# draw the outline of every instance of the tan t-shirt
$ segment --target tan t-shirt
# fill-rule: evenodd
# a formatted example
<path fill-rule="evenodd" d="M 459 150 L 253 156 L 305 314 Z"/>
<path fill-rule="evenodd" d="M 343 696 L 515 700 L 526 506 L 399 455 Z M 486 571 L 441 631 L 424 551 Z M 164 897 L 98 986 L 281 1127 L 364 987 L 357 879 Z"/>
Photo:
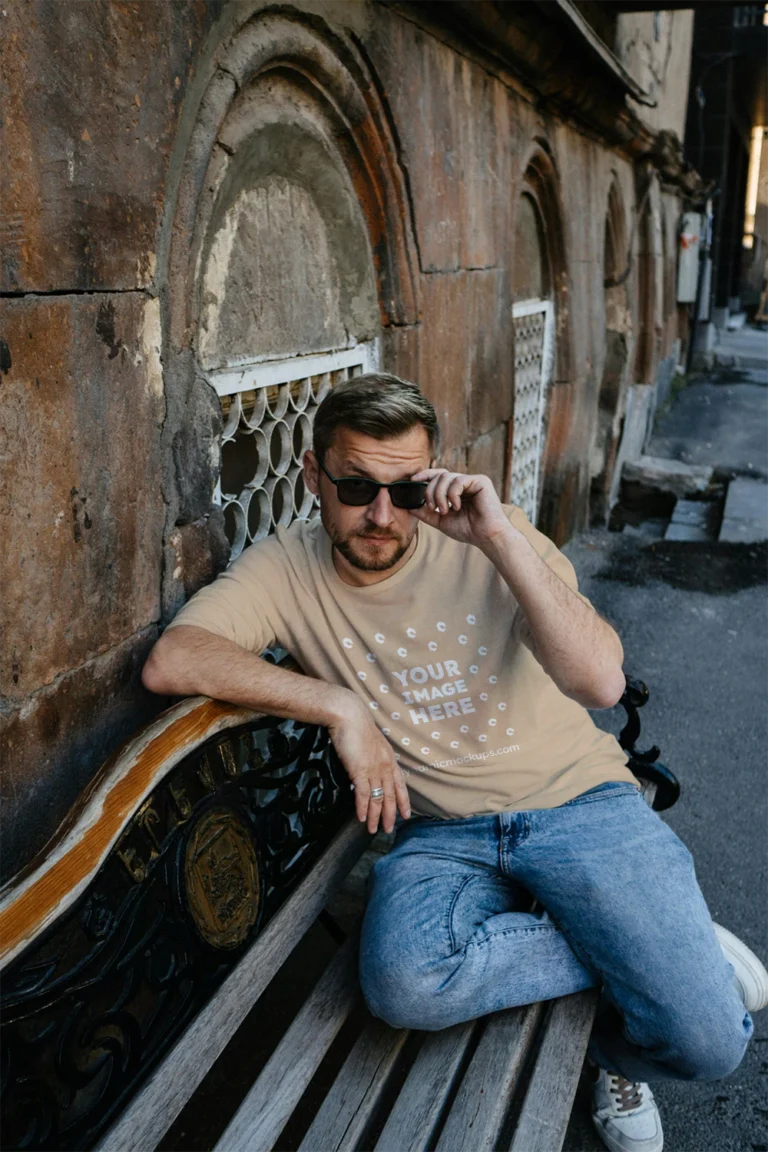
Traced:
<path fill-rule="evenodd" d="M 637 782 L 626 766 L 626 756 L 613 736 L 598 729 L 585 709 L 562 694 L 531 652 L 529 629 L 518 603 L 497 570 L 479 549 L 454 542 L 438 530 L 419 524 L 416 551 L 396 574 L 374 585 L 353 588 L 342 581 L 334 568 L 329 537 L 318 519 L 297 523 L 250 547 L 213 583 L 196 594 L 169 626 L 196 625 L 257 653 L 277 642 L 290 652 L 308 675 L 346 686 L 364 699 L 406 774 L 413 812 L 444 817 L 555 807 L 597 785 L 611 781 Z M 573 590 L 577 589 L 576 573 L 567 558 L 513 506 L 504 511 L 553 571 Z"/>

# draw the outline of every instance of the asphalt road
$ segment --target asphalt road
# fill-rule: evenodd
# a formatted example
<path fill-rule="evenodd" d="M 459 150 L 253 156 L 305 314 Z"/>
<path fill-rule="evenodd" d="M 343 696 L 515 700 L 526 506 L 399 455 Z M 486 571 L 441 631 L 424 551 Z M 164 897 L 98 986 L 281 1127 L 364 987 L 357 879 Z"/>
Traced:
<path fill-rule="evenodd" d="M 577 570 L 582 590 L 618 629 L 626 650 L 625 670 L 647 682 L 652 695 L 641 715 L 644 728 L 638 746 L 660 745 L 663 760 L 681 780 L 682 798 L 663 816 L 694 854 L 699 882 L 714 919 L 736 933 L 768 964 L 768 613 L 766 547 L 702 545 L 672 553 L 640 539 L 601 531 L 581 535 L 565 548 Z M 718 373 L 685 389 L 658 430 L 651 452 L 715 466 L 732 474 L 768 475 L 768 389 L 760 373 Z M 662 1116 L 667 1152 L 768 1152 L 768 1013 L 767 1009 L 754 1017 L 755 1036 L 740 1068 L 726 1080 L 709 1083 L 656 1082 L 653 1087 Z M 603 1146 L 591 1127 L 588 1086 L 582 1082 L 566 1140 L 566 1152 L 602 1152 Z M 624 715 L 621 708 L 594 714 L 597 723 L 617 733 Z"/>

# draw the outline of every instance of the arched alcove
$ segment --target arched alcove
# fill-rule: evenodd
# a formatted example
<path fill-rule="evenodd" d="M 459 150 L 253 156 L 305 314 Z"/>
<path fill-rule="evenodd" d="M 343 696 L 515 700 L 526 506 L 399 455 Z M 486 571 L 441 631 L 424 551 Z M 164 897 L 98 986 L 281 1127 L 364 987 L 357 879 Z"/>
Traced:
<path fill-rule="evenodd" d="M 528 515 L 546 533 L 564 539 L 571 513 L 565 456 L 572 402 L 572 354 L 562 206 L 557 169 L 545 141 L 537 139 L 524 159 L 515 210 L 515 230 L 513 327 L 515 334 L 515 410 L 513 415 L 512 448 L 509 470 L 511 500 L 522 498 Z"/>
<path fill-rule="evenodd" d="M 604 357 L 595 425 L 595 437 L 591 459 L 590 519 L 592 523 L 604 523 L 609 512 L 609 495 L 621 430 L 621 417 L 623 412 L 632 339 L 631 313 L 628 290 L 629 276 L 625 208 L 619 184 L 614 176 L 610 187 L 604 223 L 603 276 L 605 322 Z"/>
<path fill-rule="evenodd" d="M 298 11 L 285 16 L 274 11 L 256 14 L 215 50 L 196 113 L 178 157 L 179 175 L 173 210 L 168 213 L 162 266 L 165 380 L 169 406 L 166 439 L 174 461 L 174 483 L 169 484 L 169 528 L 207 515 L 212 491 L 223 507 L 225 526 L 233 552 L 295 516 L 311 514 L 311 499 L 301 486 L 300 459 L 311 434 L 312 409 L 334 382 L 378 364 L 378 338 L 385 325 L 414 323 L 419 315 L 417 263 L 408 201 L 386 112 L 366 64 L 351 41 Z"/>

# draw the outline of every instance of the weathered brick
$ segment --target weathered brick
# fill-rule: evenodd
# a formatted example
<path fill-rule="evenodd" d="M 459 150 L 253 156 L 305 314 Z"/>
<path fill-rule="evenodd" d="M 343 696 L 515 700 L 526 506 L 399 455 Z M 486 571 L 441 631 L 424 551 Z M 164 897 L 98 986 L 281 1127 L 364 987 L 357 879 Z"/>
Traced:
<path fill-rule="evenodd" d="M 0 277 L 2 290 L 44 291 L 53 289 L 124 288 L 148 285 L 154 278 L 157 231 L 164 206 L 166 172 L 187 81 L 202 40 L 220 10 L 219 1 L 176 4 L 91 0 L 87 3 L 52 3 L 47 0 L 4 0 L 0 44 L 0 151 L 5 158 L 0 216 L 4 244 Z"/>
<path fill-rule="evenodd" d="M 491 431 L 479 437 L 467 447 L 468 472 L 485 474 L 490 477 L 499 496 L 504 502 L 508 502 L 509 496 L 504 487 L 508 434 L 508 424 L 499 425 Z"/>
<path fill-rule="evenodd" d="M 423 294 L 423 326 L 419 349 L 419 382 L 422 390 L 436 408 L 446 450 L 465 444 L 467 437 L 467 391 L 468 357 L 471 337 L 467 330 L 468 286 L 466 273 L 436 274 L 424 277 Z"/>
<path fill-rule="evenodd" d="M 141 724 L 150 719 L 166 702 L 145 691 L 140 685 L 140 671 L 157 634 L 154 626 L 44 689 L 20 706 L 0 716 L 0 741 L 4 749 L 0 762 L 0 839 L 3 848 L 0 863 L 0 884 L 13 874 L 44 846 L 103 761 Z"/>
<path fill-rule="evenodd" d="M 3 378 L 3 414 L 0 455 L 7 461 L 0 482 L 0 522 L 3 539 L 14 543 L 3 550 L 0 573 L 5 654 L 0 673 L 0 691 L 17 700 L 159 618 L 160 565 L 164 507 L 161 491 L 160 433 L 164 409 L 159 347 L 160 329 L 158 302 L 140 293 L 3 300 L 2 331 L 10 351 L 11 368 Z"/>

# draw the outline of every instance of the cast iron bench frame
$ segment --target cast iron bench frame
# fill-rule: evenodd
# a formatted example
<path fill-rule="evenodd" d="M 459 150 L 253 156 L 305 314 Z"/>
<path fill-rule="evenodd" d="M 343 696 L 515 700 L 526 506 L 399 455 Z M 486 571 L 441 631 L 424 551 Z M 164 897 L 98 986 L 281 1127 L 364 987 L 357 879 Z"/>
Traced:
<path fill-rule="evenodd" d="M 199 696 L 179 703 L 143 730 L 107 763 L 43 855 L 0 893 L 5 1148 L 101 1148 L 124 1152 L 153 1149 L 163 1136 L 284 962 L 319 916 L 372 839 L 354 818 L 346 778 L 324 730 L 267 717 Z M 390 1028 L 365 1012 L 356 981 L 356 938 L 353 933 L 341 946 L 256 1079 L 216 1147 L 220 1152 L 268 1152 L 278 1141 L 341 1028 L 357 1022 L 345 1060 L 300 1143 L 301 1152 L 374 1148 L 379 1152 L 475 1152 L 505 1147 L 515 1152 L 557 1152 L 562 1146 L 597 1004 L 596 990 L 517 1008 L 435 1033 L 410 1033 Z M 629 718 L 620 738 L 634 773 L 647 781 L 643 794 L 659 810 L 676 802 L 680 786 L 653 749 L 641 754 L 634 746 L 641 730 L 637 711 L 649 698 L 644 684 L 628 679 L 622 702 Z M 132 998 L 150 1002 L 150 1012 L 132 1007 Z M 163 1011 L 170 1021 L 155 1035 Z M 184 978 L 193 989 L 183 1001 Z"/>

